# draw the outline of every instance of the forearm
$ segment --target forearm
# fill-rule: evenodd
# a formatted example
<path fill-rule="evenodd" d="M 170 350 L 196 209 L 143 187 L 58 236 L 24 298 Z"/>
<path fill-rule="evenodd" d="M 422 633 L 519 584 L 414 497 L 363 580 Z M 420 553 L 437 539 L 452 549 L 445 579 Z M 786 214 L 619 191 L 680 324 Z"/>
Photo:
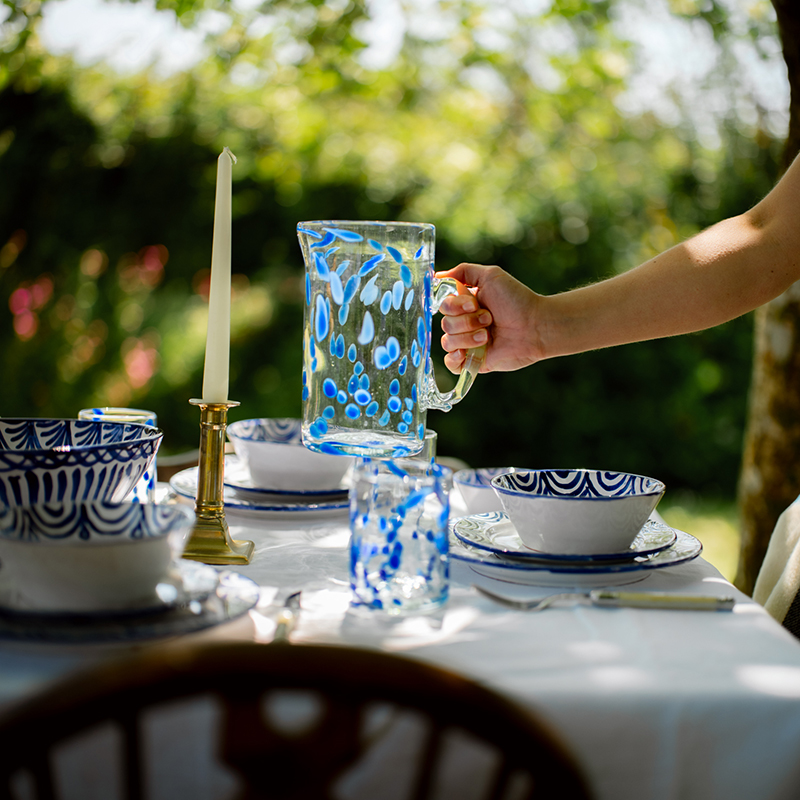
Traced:
<path fill-rule="evenodd" d="M 539 319 L 544 357 L 551 357 L 701 330 L 727 321 L 754 309 L 781 293 L 800 277 L 796 251 L 780 232 L 784 228 L 770 209 L 757 207 L 753 211 L 721 222 L 636 268 L 609 280 L 558 295 L 542 298 Z"/>

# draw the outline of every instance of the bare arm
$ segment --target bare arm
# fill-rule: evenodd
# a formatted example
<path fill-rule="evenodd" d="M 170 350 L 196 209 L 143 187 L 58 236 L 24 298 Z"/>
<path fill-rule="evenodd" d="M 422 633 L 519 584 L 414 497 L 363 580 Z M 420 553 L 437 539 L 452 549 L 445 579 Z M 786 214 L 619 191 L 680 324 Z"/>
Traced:
<path fill-rule="evenodd" d="M 484 371 L 515 369 L 545 358 L 700 330 L 733 319 L 778 296 L 800 277 L 800 158 L 796 160 L 769 195 L 748 212 L 719 223 L 624 274 L 584 287 L 552 296 L 539 296 L 498 268 L 464 264 L 444 273 L 474 287 L 475 299 L 464 295 L 449 297 L 443 304 L 443 345 L 448 354 L 444 362 L 454 371 L 460 371 L 464 349 L 487 339 L 491 340 Z M 490 312 L 491 322 L 484 322 L 487 313 L 472 305 L 476 300 Z"/>

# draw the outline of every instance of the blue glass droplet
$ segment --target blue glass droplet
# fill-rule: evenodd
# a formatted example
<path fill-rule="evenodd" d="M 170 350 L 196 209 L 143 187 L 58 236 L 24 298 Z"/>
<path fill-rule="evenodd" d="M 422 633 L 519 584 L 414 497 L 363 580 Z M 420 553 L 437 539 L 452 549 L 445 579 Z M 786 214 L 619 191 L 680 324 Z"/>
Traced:
<path fill-rule="evenodd" d="M 405 398 L 404 401 L 405 404 L 407 409 L 411 410 L 414 406 L 414 402 L 409 398 Z"/>
<path fill-rule="evenodd" d="M 337 268 L 336 271 L 339 276 L 342 277 L 344 273 L 351 263 L 350 260 L 343 260 Z"/>
<path fill-rule="evenodd" d="M 399 395 L 400 386 L 399 382 L 396 378 L 390 382 L 389 390 L 391 395 Z"/>
<path fill-rule="evenodd" d="M 392 362 L 398 359 L 400 355 L 400 347 L 399 342 L 396 337 L 390 336 L 387 340 L 386 344 L 386 348 L 390 358 Z"/>
<path fill-rule="evenodd" d="M 348 417 L 352 419 L 358 419 L 361 415 L 361 410 L 354 403 L 349 403 L 345 408 L 345 412 Z"/>
<path fill-rule="evenodd" d="M 327 281 L 330 279 L 330 269 L 322 254 L 320 253 L 314 253 L 314 262 L 320 279 Z"/>
<path fill-rule="evenodd" d="M 358 336 L 358 342 L 364 346 L 373 340 L 375 333 L 375 326 L 371 315 L 369 311 L 366 311 L 363 321 L 361 330 Z"/>
<path fill-rule="evenodd" d="M 340 276 L 336 272 L 332 272 L 330 279 L 331 295 L 333 300 L 336 304 L 341 306 L 344 300 L 344 290 Z"/>
<path fill-rule="evenodd" d="M 359 361 L 355 363 L 354 368 L 354 372 L 356 375 L 360 375 L 364 370 L 363 362 Z"/>
<path fill-rule="evenodd" d="M 402 376 L 404 375 L 407 369 L 408 357 L 404 356 L 400 362 L 398 369 L 398 373 Z"/>
<path fill-rule="evenodd" d="M 359 377 L 359 387 L 363 389 L 370 389 L 370 377 L 366 374 L 364 374 Z"/>
<path fill-rule="evenodd" d="M 408 430 L 408 426 L 406 423 L 402 422 L 398 424 L 397 428 L 398 432 L 402 433 L 406 433 Z"/>
<path fill-rule="evenodd" d="M 370 417 L 374 416 L 377 412 L 379 408 L 379 404 L 375 401 L 371 402 L 365 410 L 366 416 Z"/>
<path fill-rule="evenodd" d="M 317 341 L 324 341 L 329 331 L 329 320 L 327 307 L 322 296 L 317 294 L 315 316 L 315 332 Z"/>
<path fill-rule="evenodd" d="M 306 272 L 305 281 L 306 304 L 310 306 L 312 297 L 311 288 L 311 284 L 310 275 Z"/>
<path fill-rule="evenodd" d="M 377 346 L 373 353 L 373 360 L 377 369 L 386 369 L 392 362 L 388 354 L 386 346 Z"/>
<path fill-rule="evenodd" d="M 357 356 L 357 350 L 355 344 L 351 344 L 347 350 L 347 354 L 348 360 L 352 363 L 354 362 Z"/>
<path fill-rule="evenodd" d="M 363 241 L 363 236 L 354 231 L 338 228 L 323 228 L 328 232 L 337 238 L 341 239 L 342 241 L 353 242 L 358 242 Z"/>
<path fill-rule="evenodd" d="M 304 386 L 302 390 L 302 400 L 305 401 L 308 399 L 309 395 L 309 390 L 308 386 Z"/>
<path fill-rule="evenodd" d="M 336 396 L 337 392 L 337 387 L 335 383 L 332 379 L 328 378 L 323 382 L 323 392 L 326 397 L 332 398 Z"/>
<path fill-rule="evenodd" d="M 403 264 L 400 271 L 400 276 L 405 288 L 409 288 L 413 285 L 413 280 L 411 272 L 407 265 Z"/>
<path fill-rule="evenodd" d="M 407 410 L 402 413 L 402 418 L 405 423 L 410 424 L 413 420 L 413 416 L 411 412 Z"/>
<path fill-rule="evenodd" d="M 381 299 L 380 306 L 380 310 L 382 314 L 386 315 L 391 308 L 392 302 L 392 295 L 390 291 L 386 291 Z"/>
<path fill-rule="evenodd" d="M 395 396 L 389 398 L 387 403 L 387 407 L 391 412 L 395 413 L 399 411 L 402 407 L 400 399 Z"/>
<path fill-rule="evenodd" d="M 414 293 L 413 289 L 409 289 L 408 293 L 407 293 L 404 305 L 405 310 L 408 311 L 413 303 L 414 297 Z"/>
<path fill-rule="evenodd" d="M 345 344 L 344 339 L 342 334 L 339 334 L 336 340 L 336 356 L 340 359 L 344 357 L 345 349 Z"/>
<path fill-rule="evenodd" d="M 324 408 L 322 413 L 323 417 L 329 420 L 335 416 L 335 409 L 329 405 Z"/>
<path fill-rule="evenodd" d="M 357 275 L 353 275 L 348 280 L 344 288 L 344 292 L 343 303 L 350 303 L 357 291 L 360 284 L 360 279 Z"/>
<path fill-rule="evenodd" d="M 424 250 L 424 246 L 423 244 L 416 252 L 414 256 L 415 260 L 420 258 L 422 255 Z"/>
<path fill-rule="evenodd" d="M 328 423 L 323 417 L 319 417 L 315 422 L 315 424 L 320 435 L 326 433 L 328 430 Z"/>
<path fill-rule="evenodd" d="M 348 397 L 347 393 L 343 390 L 340 390 L 337 395 L 337 400 L 340 404 L 344 404 L 347 401 Z"/>
<path fill-rule="evenodd" d="M 376 285 L 378 276 L 377 274 L 366 283 L 359 296 L 361 301 L 366 305 L 371 305 L 377 298 L 379 294 L 379 290 Z"/>
<path fill-rule="evenodd" d="M 366 405 L 371 402 L 372 398 L 370 393 L 366 390 L 362 389 L 358 389 L 354 394 L 354 399 L 357 404 L 362 406 Z"/>
<path fill-rule="evenodd" d="M 393 284 L 392 293 L 392 305 L 395 310 L 399 310 L 403 300 L 405 288 L 402 281 L 398 280 Z"/>
<path fill-rule="evenodd" d="M 346 303 L 340 307 L 338 315 L 339 325 L 344 326 L 346 322 L 349 315 L 350 305 Z"/>
<path fill-rule="evenodd" d="M 385 254 L 379 253 L 366 261 L 357 273 L 361 278 L 376 268 L 379 263 L 385 259 Z"/>
<path fill-rule="evenodd" d="M 426 342 L 427 336 L 426 337 L 427 332 L 425 323 L 422 317 L 420 316 L 417 321 L 417 338 L 421 347 L 424 347 Z"/>
<path fill-rule="evenodd" d="M 382 244 L 372 239 L 368 239 L 368 243 L 373 249 L 381 251 L 383 248 Z"/>
<path fill-rule="evenodd" d="M 348 382 L 348 391 L 351 395 L 359 388 L 358 379 L 354 374 Z"/>
<path fill-rule="evenodd" d="M 381 417 L 380 417 L 378 421 L 380 426 L 385 426 L 389 423 L 390 419 L 390 414 L 388 410 L 385 410 Z"/>

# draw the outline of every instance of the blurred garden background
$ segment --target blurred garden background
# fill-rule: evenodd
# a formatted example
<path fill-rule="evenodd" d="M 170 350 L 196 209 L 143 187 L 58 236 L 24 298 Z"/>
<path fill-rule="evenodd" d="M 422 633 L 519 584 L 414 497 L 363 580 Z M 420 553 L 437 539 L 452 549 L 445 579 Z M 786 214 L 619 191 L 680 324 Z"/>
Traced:
<path fill-rule="evenodd" d="M 137 406 L 154 410 L 165 433 L 164 455 L 198 447 L 198 413 L 187 401 L 201 393 L 217 155 L 227 145 L 239 159 L 233 171 L 233 294 L 230 397 L 242 403 L 230 417 L 299 416 L 303 267 L 294 226 L 306 219 L 403 219 L 436 223 L 438 269 L 466 260 L 501 265 L 539 292 L 554 293 L 625 270 L 720 219 L 746 210 L 773 186 L 788 122 L 788 91 L 772 5 L 764 0 L 164 0 L 145 9 L 151 24 L 118 44 L 108 41 L 99 9 L 73 0 L 4 0 L 0 10 L 0 356 L 2 416 L 72 416 L 87 405 Z M 439 433 L 439 450 L 476 466 L 595 467 L 649 474 L 666 482 L 665 516 L 690 530 L 681 513 L 708 520 L 730 549 L 736 546 L 735 498 L 752 365 L 752 319 L 748 316 L 704 333 L 555 360 L 520 372 L 480 376 L 468 397 L 449 414 L 431 412 L 427 423 Z M 158 25 L 174 37 L 145 63 L 125 63 L 122 56 Z M 440 385 L 452 379 L 439 365 Z M 195 48 L 181 59 L 186 40 Z"/>

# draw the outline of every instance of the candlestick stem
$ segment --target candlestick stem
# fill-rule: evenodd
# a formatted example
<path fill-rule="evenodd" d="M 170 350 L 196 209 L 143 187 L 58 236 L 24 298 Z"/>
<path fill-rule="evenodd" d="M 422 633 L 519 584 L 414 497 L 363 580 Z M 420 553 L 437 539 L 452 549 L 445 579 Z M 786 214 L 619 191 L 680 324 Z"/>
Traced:
<path fill-rule="evenodd" d="M 196 500 L 196 522 L 192 534 L 183 554 L 184 558 L 211 564 L 249 564 L 254 550 L 254 543 L 246 540 L 232 540 L 226 520 L 223 495 L 224 485 L 224 451 L 228 409 L 240 405 L 235 401 L 215 402 L 193 399 L 189 403 L 200 406 L 201 412 L 198 480 Z"/>

